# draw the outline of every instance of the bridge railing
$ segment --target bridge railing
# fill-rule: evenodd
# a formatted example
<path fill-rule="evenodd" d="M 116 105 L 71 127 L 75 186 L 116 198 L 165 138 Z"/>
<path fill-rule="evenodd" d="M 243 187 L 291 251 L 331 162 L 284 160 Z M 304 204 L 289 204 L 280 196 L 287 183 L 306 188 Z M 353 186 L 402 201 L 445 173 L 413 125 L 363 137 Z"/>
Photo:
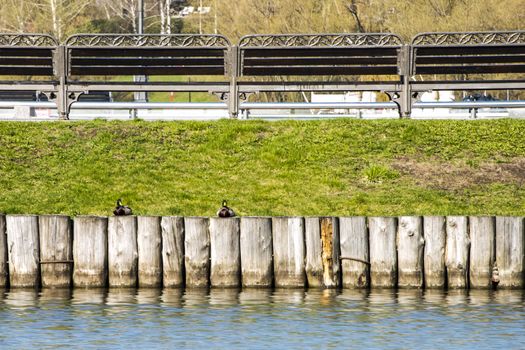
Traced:
<path fill-rule="evenodd" d="M 237 118 L 241 105 L 250 94 L 262 92 L 296 92 L 373 91 L 385 93 L 396 106 L 401 117 L 409 117 L 420 93 L 433 90 L 525 90 L 525 30 L 500 32 L 440 33 L 425 33 L 415 36 L 410 44 L 406 44 L 394 33 L 247 35 L 234 46 L 226 37 L 218 35 L 175 34 L 171 35 L 99 34 L 81 34 L 70 37 L 62 44 L 47 34 L 0 34 L 0 77 L 5 78 L 0 83 L 0 91 L 14 91 L 31 96 L 46 95 L 49 100 L 55 102 L 61 117 L 67 120 L 71 106 L 83 94 L 105 91 L 124 91 L 207 92 L 219 96 L 228 106 L 230 117 Z M 168 77 L 162 82 L 127 82 L 122 80 L 131 75 L 162 75 Z M 183 83 L 172 76 L 197 76 L 191 82 Z M 202 76 L 215 76 L 217 81 L 210 81 Z M 107 82 L 100 77 L 111 78 Z"/>

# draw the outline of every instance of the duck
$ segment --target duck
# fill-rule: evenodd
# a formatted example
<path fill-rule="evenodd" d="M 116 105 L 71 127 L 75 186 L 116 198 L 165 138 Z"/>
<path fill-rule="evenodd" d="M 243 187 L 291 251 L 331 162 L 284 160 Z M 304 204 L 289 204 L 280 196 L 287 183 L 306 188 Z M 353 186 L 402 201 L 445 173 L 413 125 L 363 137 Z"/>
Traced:
<path fill-rule="evenodd" d="M 232 217 L 236 216 L 235 212 L 230 208 L 227 206 L 227 202 L 228 201 L 224 200 L 222 202 L 222 207 L 218 210 L 217 215 L 219 217 Z"/>
<path fill-rule="evenodd" d="M 122 203 L 122 199 L 119 198 L 116 203 L 116 207 L 114 211 L 113 212 L 115 216 L 124 216 L 131 215 L 132 213 L 132 209 L 128 206 L 123 206 Z"/>

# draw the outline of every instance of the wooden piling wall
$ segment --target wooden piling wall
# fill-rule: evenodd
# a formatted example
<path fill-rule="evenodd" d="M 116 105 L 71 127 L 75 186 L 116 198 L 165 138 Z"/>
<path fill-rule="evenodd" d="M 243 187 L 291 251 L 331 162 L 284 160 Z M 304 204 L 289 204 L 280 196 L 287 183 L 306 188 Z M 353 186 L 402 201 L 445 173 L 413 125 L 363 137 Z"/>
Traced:
<path fill-rule="evenodd" d="M 39 217 L 39 236 L 40 252 L 41 282 L 43 287 L 66 288 L 71 287 L 73 268 L 73 232 L 72 221 L 68 216 L 58 215 L 44 215 Z"/>
<path fill-rule="evenodd" d="M 251 217 L 233 218 L 128 216 L 121 217 L 80 216 L 73 219 L 62 215 L 0 215 L 0 287 L 129 287 L 206 287 L 352 288 L 439 288 L 444 289 L 525 288 L 525 223 L 523 217 L 408 216 L 402 217 Z"/>
<path fill-rule="evenodd" d="M 8 286 L 9 279 L 8 270 L 9 269 L 8 264 L 8 251 L 6 230 L 6 226 L 5 215 L 0 215 L 0 288 Z"/>
<path fill-rule="evenodd" d="M 38 221 L 38 217 L 34 215 L 7 215 L 6 220 L 7 242 L 8 246 L 9 280 L 11 287 L 32 287 L 39 284 L 40 280 L 40 260 L 39 256 L 40 252 L 39 244 Z"/>

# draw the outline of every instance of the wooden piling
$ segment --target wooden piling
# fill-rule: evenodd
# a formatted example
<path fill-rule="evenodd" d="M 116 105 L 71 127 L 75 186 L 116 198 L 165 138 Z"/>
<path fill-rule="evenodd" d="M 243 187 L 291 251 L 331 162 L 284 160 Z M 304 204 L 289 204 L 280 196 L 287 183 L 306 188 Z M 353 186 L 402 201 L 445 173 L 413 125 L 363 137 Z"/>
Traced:
<path fill-rule="evenodd" d="M 271 218 L 261 217 L 242 217 L 240 223 L 240 242 L 242 287 L 272 287 L 273 281 L 273 257 L 272 234 L 272 225 Z"/>
<path fill-rule="evenodd" d="M 184 284 L 184 218 L 180 217 L 171 216 L 169 217 L 162 217 L 161 222 L 162 248 L 163 283 L 163 287 L 182 287 Z"/>
<path fill-rule="evenodd" d="M 446 219 L 442 216 L 425 216 L 423 219 L 423 231 L 425 243 L 424 250 L 424 282 L 426 288 L 438 288 L 443 289 L 446 284 L 446 268 L 445 261 L 446 239 Z"/>
<path fill-rule="evenodd" d="M 370 261 L 371 265 L 371 284 L 372 288 L 392 288 L 397 286 L 397 265 L 396 242 L 397 220 L 392 217 L 369 217 L 369 224 Z"/>
<path fill-rule="evenodd" d="M 0 215 L 0 288 L 6 287 L 8 284 L 8 277 L 9 279 L 8 270 L 8 248 L 7 243 L 6 226 L 5 215 Z"/>
<path fill-rule="evenodd" d="M 58 215 L 47 215 L 43 216 L 39 216 L 39 231 L 41 282 L 43 287 L 67 288 L 71 286 L 73 269 L 73 237 L 72 222 L 68 216 Z"/>
<path fill-rule="evenodd" d="M 339 234 L 339 223 L 338 218 L 332 217 L 314 217 L 305 219 L 306 264 L 305 269 L 309 287 L 317 287 L 334 288 L 339 286 L 340 276 L 340 267 L 339 253 L 340 249 Z"/>
<path fill-rule="evenodd" d="M 316 217 L 310 217 L 305 219 L 305 243 L 306 249 L 305 272 L 307 277 L 308 287 L 313 288 L 323 287 L 323 272 L 322 249 L 321 235 L 320 218 Z"/>
<path fill-rule="evenodd" d="M 139 287 L 162 287 L 162 243 L 161 222 L 161 218 L 156 216 L 139 216 L 137 219 L 137 233 L 138 255 L 138 283 Z"/>
<path fill-rule="evenodd" d="M 96 216 L 78 216 L 74 220 L 73 258 L 74 262 L 73 283 L 75 287 L 105 287 L 107 280 L 108 250 L 108 218 Z"/>
<path fill-rule="evenodd" d="M 367 225 L 365 217 L 339 217 L 340 243 L 342 265 L 342 286 L 345 288 L 367 288 L 370 286 L 369 239 Z"/>
<path fill-rule="evenodd" d="M 524 288 L 524 279 L 525 261 L 524 256 L 525 252 L 524 221 L 523 217 L 496 217 L 496 261 L 499 272 L 499 277 L 500 281 L 497 288 L 506 288 L 511 289 Z"/>
<path fill-rule="evenodd" d="M 274 217 L 272 220 L 272 232 L 274 259 L 274 275 L 276 287 L 297 287 L 304 288 L 306 284 L 305 265 L 305 248 L 304 219 L 301 217 Z"/>
<path fill-rule="evenodd" d="M 138 262 L 137 239 L 137 221 L 135 216 L 115 216 L 108 219 L 108 263 L 109 287 L 119 287 L 123 288 L 136 287 L 137 283 L 137 270 Z"/>
<path fill-rule="evenodd" d="M 38 217 L 33 215 L 6 215 L 6 221 L 7 239 L 9 250 L 8 254 L 9 264 L 10 287 L 38 287 L 40 283 L 39 248 L 38 221 Z"/>
<path fill-rule="evenodd" d="M 468 221 L 467 217 L 459 216 L 449 216 L 446 220 L 446 229 L 447 233 L 446 244 L 446 261 L 448 285 L 448 289 L 453 289 L 468 288 L 469 253 L 470 249 L 470 241 L 468 233 Z"/>
<path fill-rule="evenodd" d="M 495 255 L 495 219 L 492 217 L 469 217 L 469 233 L 471 244 L 470 251 L 469 274 L 469 282 L 471 288 L 490 288 L 492 285 L 492 269 L 494 265 Z"/>
<path fill-rule="evenodd" d="M 425 241 L 423 235 L 423 226 L 421 217 L 405 216 L 401 216 L 399 220 L 397 235 L 398 274 L 398 287 L 403 288 L 423 288 L 423 257 Z"/>
<path fill-rule="evenodd" d="M 210 219 L 210 224 L 209 228 L 211 248 L 211 266 L 210 281 L 211 287 L 220 287 L 229 288 L 241 286 L 240 238 L 240 229 L 239 218 L 222 218 L 214 217 Z"/>
<path fill-rule="evenodd" d="M 210 239 L 208 227 L 208 218 L 200 217 L 187 217 L 184 219 L 185 233 L 184 243 L 185 257 L 186 287 L 194 288 L 195 287 L 208 287 L 210 266 Z"/>

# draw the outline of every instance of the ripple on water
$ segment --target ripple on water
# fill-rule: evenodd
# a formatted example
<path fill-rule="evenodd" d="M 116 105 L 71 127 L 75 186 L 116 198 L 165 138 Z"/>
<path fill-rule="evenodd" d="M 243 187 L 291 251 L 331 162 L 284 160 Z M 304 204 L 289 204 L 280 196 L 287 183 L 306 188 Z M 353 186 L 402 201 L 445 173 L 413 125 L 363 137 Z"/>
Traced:
<path fill-rule="evenodd" d="M 479 349 L 508 348 L 525 348 L 525 297 L 523 291 L 458 291 L 380 290 L 364 291 L 356 290 L 224 289 L 163 289 L 107 289 L 92 290 L 80 289 L 68 290 L 52 289 L 39 291 L 19 289 L 0 292 L 0 347 L 5 348 L 38 348 L 75 347 L 110 348 L 116 345 L 120 347 L 245 348 L 359 348 L 363 347 L 387 349 L 408 348 L 475 348 Z"/>

